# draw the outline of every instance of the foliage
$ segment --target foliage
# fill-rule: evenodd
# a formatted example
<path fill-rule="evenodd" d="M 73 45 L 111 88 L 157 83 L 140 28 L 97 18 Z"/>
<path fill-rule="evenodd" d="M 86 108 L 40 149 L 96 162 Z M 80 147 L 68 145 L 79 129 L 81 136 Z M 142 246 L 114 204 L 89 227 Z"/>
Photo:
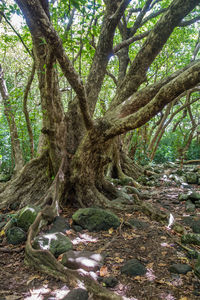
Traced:
<path fill-rule="evenodd" d="M 71 0 L 58 1 L 50 0 L 50 13 L 53 25 L 60 36 L 67 53 L 77 71 L 85 82 L 88 75 L 97 44 L 105 11 L 105 5 L 104 1 L 98 0 L 99 1 Z M 23 99 L 24 91 L 31 68 L 32 60 L 21 43 L 19 38 L 4 19 L 3 19 L 0 25 L 0 60 L 3 64 L 5 78 L 9 94 L 9 100 L 12 106 L 15 116 L 20 141 L 25 161 L 30 160 L 30 152 L 26 122 L 23 113 Z M 186 65 L 191 61 L 193 53 L 198 37 L 197 23 L 195 23 L 189 26 L 176 28 L 160 53 L 149 69 L 147 80 L 141 87 L 154 83 L 174 72 L 178 66 L 179 68 Z M 118 78 L 119 64 L 119 60 L 117 54 L 111 53 L 107 69 L 108 73 L 105 77 L 96 107 L 95 114 L 96 118 L 102 117 L 109 106 L 110 101 L 113 97 L 116 90 L 116 82 Z M 163 137 L 157 150 L 154 160 L 157 162 L 173 160 L 179 157 L 178 148 L 184 145 L 183 134 L 181 130 L 185 132 L 190 129 L 182 123 L 182 129 L 172 133 L 173 123 Z M 0 9 L 19 34 L 27 47 L 31 52 L 32 46 L 32 42 L 29 30 L 22 17 L 20 10 L 14 1 L 8 0 L 5 4 L 4 0 L 0 5 Z M 0 112 L 0 152 L 1 162 L 0 172 L 7 173 L 11 173 L 13 168 L 11 148 L 8 125 L 3 112 L 3 107 L 1 103 Z M 28 99 L 28 108 L 34 136 L 35 155 L 42 124 L 41 117 L 42 114 L 40 104 L 37 78 L 35 77 Z M 151 140 L 145 138 L 141 132 L 135 130 L 132 135 L 129 151 L 137 144 L 134 155 L 136 160 L 143 164 L 149 162 L 148 144 Z M 62 98 L 66 111 L 69 101 L 73 98 L 74 93 L 64 76 L 58 65 L 54 65 L 58 69 L 60 89 L 65 91 L 62 94 Z M 199 158 L 199 146 L 195 136 L 189 148 L 187 158 Z M 129 46 L 129 57 L 131 61 L 135 58 L 144 41 L 139 39 L 134 44 Z M 151 19 L 138 29 L 137 34 L 140 34 L 152 29 L 160 17 L 160 14 L 156 17 Z M 166 8 L 170 2 L 169 0 L 157 1 L 156 0 L 151 12 L 154 13 L 160 9 Z M 125 13 L 127 19 L 130 8 L 134 6 L 135 10 L 142 6 L 147 1 L 137 1 L 130 5 Z M 114 46 L 123 40 L 122 38 L 119 27 L 114 35 Z M 137 15 L 135 12 L 129 20 L 128 28 L 132 27 L 136 20 Z M 148 125 L 147 136 L 158 118 L 158 117 L 157 115 Z M 68 24 L 74 12 L 74 21 L 69 27 Z M 172 121 L 176 122 L 181 115 L 181 113 Z M 195 11 L 187 17 L 196 16 Z M 194 106 L 193 111 L 198 110 L 198 106 Z M 196 11 L 198 14 L 199 7 Z M 109 76 L 110 72 L 113 77 Z"/>

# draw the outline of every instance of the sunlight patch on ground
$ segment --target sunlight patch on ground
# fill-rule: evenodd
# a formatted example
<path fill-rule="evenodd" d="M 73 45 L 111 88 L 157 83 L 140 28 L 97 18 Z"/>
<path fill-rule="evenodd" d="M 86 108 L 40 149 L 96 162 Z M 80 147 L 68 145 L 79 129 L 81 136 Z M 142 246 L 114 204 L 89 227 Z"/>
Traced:
<path fill-rule="evenodd" d="M 99 240 L 96 238 L 92 238 L 94 237 L 87 235 L 89 234 L 79 234 L 79 237 L 76 238 L 71 241 L 73 245 L 78 245 L 76 244 L 82 243 L 87 244 L 89 242 L 95 243 Z"/>
<path fill-rule="evenodd" d="M 151 282 L 155 280 L 156 278 L 156 277 L 152 268 L 148 268 L 150 269 L 147 269 L 147 271 L 145 275 L 150 282 L 151 280 Z"/>
<path fill-rule="evenodd" d="M 38 242 L 40 246 L 41 249 L 45 250 L 49 250 L 51 241 L 54 240 L 58 240 L 57 236 L 53 233 L 51 234 L 41 236 L 41 241 L 39 236 Z M 48 244 L 45 245 L 43 238 L 44 240 L 44 238 L 48 240 Z"/>
<path fill-rule="evenodd" d="M 44 300 L 44 297 L 45 299 L 47 295 L 50 296 L 54 296 L 56 300 L 57 299 L 61 299 L 65 297 L 69 292 L 69 290 L 67 286 L 65 285 L 60 289 L 55 290 L 51 291 L 52 290 L 48 288 L 48 285 L 46 285 L 40 288 L 30 290 L 30 293 L 31 295 L 24 298 L 26 300 Z"/>

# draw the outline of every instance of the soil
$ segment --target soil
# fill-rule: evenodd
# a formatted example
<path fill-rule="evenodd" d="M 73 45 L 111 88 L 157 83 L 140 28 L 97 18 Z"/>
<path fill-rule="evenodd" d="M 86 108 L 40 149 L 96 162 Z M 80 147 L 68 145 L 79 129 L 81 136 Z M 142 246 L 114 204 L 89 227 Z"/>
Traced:
<path fill-rule="evenodd" d="M 195 275 L 193 271 L 185 275 L 171 274 L 168 269 L 174 263 L 186 263 L 194 267 L 195 261 L 187 257 L 187 252 L 176 242 L 180 240 L 181 235 L 157 222 L 151 220 L 141 213 L 135 212 L 117 214 L 121 220 L 121 225 L 119 229 L 95 233 L 86 231 L 79 233 L 72 230 L 65 232 L 73 242 L 74 246 L 74 250 L 88 250 L 106 254 L 104 266 L 97 273 L 98 276 L 104 277 L 113 276 L 117 278 L 118 284 L 111 290 L 132 300 L 157 300 L 161 299 L 172 300 L 191 300 L 200 299 L 200 279 Z M 62 299 L 69 291 L 68 287 L 62 282 L 53 278 L 37 272 L 24 264 L 24 245 L 20 246 L 0 245 L 0 300 L 27 299 L 46 299 L 51 300 L 58 299 Z M 181 223 L 184 216 L 189 215 L 198 216 L 200 213 L 200 209 L 196 209 L 192 215 L 185 212 L 185 203 L 177 201 L 178 194 L 184 190 L 176 185 L 168 186 L 164 183 L 159 187 L 154 187 L 149 190 L 152 199 L 144 200 L 157 206 L 161 210 L 168 211 L 173 215 L 175 219 Z M 126 261 L 133 258 L 136 258 L 145 265 L 148 271 L 144 276 L 133 277 L 121 274 L 120 269 Z M 138 229 L 129 227 L 126 223 L 130 218 L 139 219 L 148 225 Z M 67 207 L 62 211 L 62 215 L 70 221 L 75 209 L 71 207 Z M 199 186 L 193 186 L 195 190 L 199 191 Z M 192 248 L 198 250 L 198 246 Z M 189 227 L 184 227 L 189 231 Z"/>

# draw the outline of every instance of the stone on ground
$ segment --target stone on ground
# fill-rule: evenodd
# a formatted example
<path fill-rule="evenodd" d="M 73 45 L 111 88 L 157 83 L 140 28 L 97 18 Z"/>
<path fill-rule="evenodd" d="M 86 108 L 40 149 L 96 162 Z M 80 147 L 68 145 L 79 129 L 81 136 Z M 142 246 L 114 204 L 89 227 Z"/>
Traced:
<path fill-rule="evenodd" d="M 120 225 L 120 221 L 118 217 L 115 214 L 105 210 L 98 208 L 85 208 L 77 210 L 72 217 L 74 224 L 78 225 L 85 229 L 87 229 L 90 231 L 94 231 L 107 230 L 110 228 L 116 228 Z"/>
<path fill-rule="evenodd" d="M 34 240 L 33 244 L 33 248 L 37 249 L 48 250 L 56 257 L 57 257 L 61 254 L 70 250 L 73 248 L 73 245 L 69 238 L 64 235 L 63 233 L 58 232 L 56 233 L 46 234 L 39 236 L 37 236 Z"/>
<path fill-rule="evenodd" d="M 146 267 L 142 264 L 136 259 L 132 259 L 128 261 L 127 261 L 121 269 L 121 273 L 128 275 L 135 276 L 140 276 L 144 275 L 147 271 Z"/>
<path fill-rule="evenodd" d="M 186 264 L 182 264 L 178 263 L 179 264 L 174 264 L 169 267 L 169 271 L 172 273 L 181 274 L 186 274 L 191 271 L 192 271 L 192 267 L 190 265 Z"/>
<path fill-rule="evenodd" d="M 61 299 L 66 300 L 88 300 L 89 298 L 88 292 L 86 290 L 79 288 L 78 289 L 74 289 L 67 294 L 68 295 Z"/>
<path fill-rule="evenodd" d="M 18 227 L 13 227 L 7 230 L 9 231 L 6 232 L 7 242 L 10 244 L 17 245 L 23 243 L 25 240 L 26 242 L 26 233 L 23 231 L 24 230 Z"/>
<path fill-rule="evenodd" d="M 181 241 L 182 243 L 189 244 L 200 245 L 200 234 L 191 233 L 187 233 L 189 234 L 186 234 L 181 237 Z"/>
<path fill-rule="evenodd" d="M 59 232 L 65 233 L 67 229 L 68 231 L 70 228 L 69 224 L 65 218 L 58 216 L 56 216 L 51 227 L 48 231 L 48 233 L 52 233 Z"/>
<path fill-rule="evenodd" d="M 104 257 L 100 254 L 88 251 L 74 251 L 70 250 L 70 251 L 64 253 L 60 262 L 65 266 L 72 269 L 79 269 L 79 268 L 83 269 L 87 271 L 97 271 L 103 265 Z"/>
<path fill-rule="evenodd" d="M 29 228 L 32 223 L 34 222 L 37 215 L 40 210 L 38 207 L 34 206 L 27 206 L 22 209 L 17 218 L 17 223 L 18 227 L 19 227 L 25 230 L 26 231 L 28 231 Z"/>

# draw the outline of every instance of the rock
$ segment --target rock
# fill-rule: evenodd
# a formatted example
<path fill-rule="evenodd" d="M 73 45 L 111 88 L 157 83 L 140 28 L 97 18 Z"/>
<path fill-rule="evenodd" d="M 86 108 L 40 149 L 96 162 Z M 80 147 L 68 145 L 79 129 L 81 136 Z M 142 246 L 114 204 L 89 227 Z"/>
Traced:
<path fill-rule="evenodd" d="M 184 225 L 191 227 L 194 221 L 194 218 L 190 216 L 186 216 L 188 217 L 183 217 L 182 222 L 183 220 Z"/>
<path fill-rule="evenodd" d="M 15 202 L 10 205 L 10 209 L 13 210 L 17 210 L 18 209 L 20 205 L 20 201 L 16 201 L 18 202 Z"/>
<path fill-rule="evenodd" d="M 194 219 L 191 225 L 191 227 L 194 233 L 199 233 L 200 235 L 200 219 L 194 220 L 196 219 Z"/>
<path fill-rule="evenodd" d="M 188 198 L 194 202 L 200 200 L 200 193 L 199 193 L 195 191 L 191 191 L 193 192 L 189 194 L 188 197 Z"/>
<path fill-rule="evenodd" d="M 17 226 L 25 230 L 26 231 L 28 231 L 29 228 L 32 223 L 34 222 L 37 215 L 40 210 L 38 207 L 34 206 L 27 206 L 23 208 L 17 217 Z"/>
<path fill-rule="evenodd" d="M 174 264 L 169 267 L 169 271 L 172 273 L 181 274 L 188 274 L 186 273 L 192 271 L 192 267 L 190 265 L 186 264 L 182 264 L 178 263 L 179 264 Z"/>
<path fill-rule="evenodd" d="M 144 275 L 147 271 L 147 270 L 144 265 L 140 263 L 137 259 L 132 259 L 128 261 L 127 261 L 121 269 L 121 273 L 124 274 L 134 276 L 140 276 Z"/>
<path fill-rule="evenodd" d="M 82 232 L 83 230 L 84 229 L 80 226 L 75 224 L 72 224 L 72 229 L 73 229 L 77 232 Z"/>
<path fill-rule="evenodd" d="M 182 169 L 178 169 L 177 171 L 176 169 L 176 174 L 179 176 L 183 176 L 184 175 L 184 171 Z"/>
<path fill-rule="evenodd" d="M 180 202 L 188 200 L 189 198 L 188 194 L 182 193 L 181 193 L 178 195 L 178 199 Z"/>
<path fill-rule="evenodd" d="M 191 233 L 187 233 L 189 234 L 186 234 L 181 237 L 181 241 L 182 243 L 189 244 L 200 245 L 200 234 Z"/>
<path fill-rule="evenodd" d="M 51 233 L 42 235 L 35 238 L 33 244 L 33 248 L 38 249 L 48 250 L 56 257 L 57 257 L 61 254 L 70 250 L 73 248 L 73 245 L 68 237 L 67 237 L 62 233 L 58 232 L 56 233 Z"/>
<path fill-rule="evenodd" d="M 118 282 L 117 278 L 116 278 L 112 276 L 108 277 L 103 278 L 102 282 L 104 286 L 111 288 L 114 288 L 118 283 Z"/>
<path fill-rule="evenodd" d="M 61 299 L 64 300 L 88 300 L 89 298 L 88 292 L 85 290 L 81 288 L 77 288 L 79 289 L 74 289 L 67 294 L 68 295 Z"/>
<path fill-rule="evenodd" d="M 181 185 L 181 187 L 185 189 L 189 189 L 190 187 L 188 184 L 188 183 L 183 182 Z M 186 180 L 186 179 L 185 178 L 185 180 Z"/>
<path fill-rule="evenodd" d="M 181 234 L 184 234 L 186 230 L 185 230 L 184 226 L 180 225 L 182 224 L 177 224 L 175 223 L 172 228 L 173 228 L 174 231 Z"/>
<path fill-rule="evenodd" d="M 62 256 L 62 258 L 60 262 L 65 266 L 72 269 L 83 269 L 89 272 L 90 271 L 97 271 L 103 265 L 104 257 L 100 254 L 88 251 L 73 251 L 72 250 L 65 252 Z"/>
<path fill-rule="evenodd" d="M 186 208 L 186 211 L 189 212 L 194 212 L 195 210 L 195 204 L 192 203 L 191 200 L 187 200 L 185 204 Z"/>
<path fill-rule="evenodd" d="M 50 229 L 49 231 L 48 229 L 48 233 L 52 233 L 59 232 L 66 233 L 64 232 L 67 232 L 65 231 L 70 229 L 70 226 L 66 219 L 62 217 L 58 216 L 56 216 Z"/>
<path fill-rule="evenodd" d="M 129 223 L 133 226 L 140 230 L 142 230 L 148 228 L 149 226 L 147 223 L 137 219 L 133 218 L 132 218 L 128 220 L 128 224 Z"/>
<path fill-rule="evenodd" d="M 118 217 L 114 214 L 108 211 L 98 208 L 82 208 L 84 209 L 80 209 L 74 213 L 72 217 L 73 221 L 76 225 L 80 225 L 82 228 L 87 229 L 90 231 L 94 231 L 107 230 L 112 227 L 116 228 L 120 225 L 120 221 Z"/>
<path fill-rule="evenodd" d="M 187 174 L 186 172 L 186 179 L 188 184 L 196 184 L 198 180 L 197 174 L 192 172 L 188 172 Z"/>
<path fill-rule="evenodd" d="M 25 240 L 26 242 L 26 234 L 21 228 L 17 227 L 13 227 L 7 230 L 9 231 L 6 232 L 7 242 L 10 244 L 17 245 L 23 243 Z"/>
<path fill-rule="evenodd" d="M 200 208 L 200 200 L 199 200 L 195 202 L 195 206 L 196 208 Z"/>
<path fill-rule="evenodd" d="M 128 185 L 132 183 L 133 183 L 133 181 L 132 177 L 129 177 L 127 176 L 125 177 L 121 179 L 120 178 L 119 184 L 124 185 Z"/>

